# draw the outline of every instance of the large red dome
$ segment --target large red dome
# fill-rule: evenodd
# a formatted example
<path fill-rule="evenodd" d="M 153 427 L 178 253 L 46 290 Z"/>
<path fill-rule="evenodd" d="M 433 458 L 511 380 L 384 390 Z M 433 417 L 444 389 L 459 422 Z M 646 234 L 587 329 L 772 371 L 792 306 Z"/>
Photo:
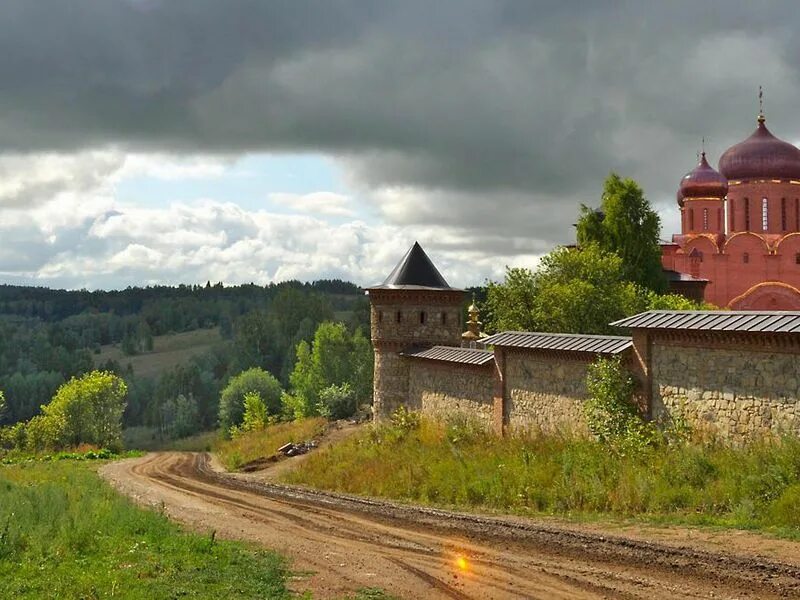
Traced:
<path fill-rule="evenodd" d="M 793 145 L 777 138 L 766 128 L 763 116 L 759 116 L 757 130 L 745 140 L 731 147 L 722 154 L 719 163 L 719 171 L 729 180 L 738 180 L 767 178 L 782 179 L 800 179 L 800 150 Z"/>
<path fill-rule="evenodd" d="M 706 160 L 705 152 L 703 152 L 697 167 L 685 175 L 681 181 L 678 193 L 678 202 L 682 207 L 684 198 L 724 198 L 728 191 L 728 183 L 725 177 L 711 167 Z"/>

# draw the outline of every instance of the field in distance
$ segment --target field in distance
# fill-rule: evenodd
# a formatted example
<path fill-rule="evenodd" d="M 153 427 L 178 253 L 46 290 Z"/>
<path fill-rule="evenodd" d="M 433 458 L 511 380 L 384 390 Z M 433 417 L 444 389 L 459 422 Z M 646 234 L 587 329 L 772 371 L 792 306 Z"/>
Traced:
<path fill-rule="evenodd" d="M 100 353 L 93 356 L 95 366 L 100 366 L 110 359 L 117 361 L 123 369 L 127 368 L 128 364 L 132 365 L 134 374 L 143 377 L 153 378 L 178 365 L 186 363 L 191 357 L 203 353 L 222 340 L 218 326 L 218 328 L 200 329 L 188 332 L 163 335 L 154 337 L 153 351 L 147 352 L 132 356 L 125 355 L 118 345 L 102 345 Z"/>

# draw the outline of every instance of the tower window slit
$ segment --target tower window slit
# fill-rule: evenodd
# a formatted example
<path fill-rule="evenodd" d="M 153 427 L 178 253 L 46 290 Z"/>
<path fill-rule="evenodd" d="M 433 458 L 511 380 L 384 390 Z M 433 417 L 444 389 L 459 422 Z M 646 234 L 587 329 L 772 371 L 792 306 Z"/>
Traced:
<path fill-rule="evenodd" d="M 689 211 L 689 227 L 690 231 L 694 231 L 694 210 L 690 208 Z"/>
<path fill-rule="evenodd" d="M 767 198 L 762 198 L 762 230 L 767 232 L 768 228 L 768 202 Z"/>
<path fill-rule="evenodd" d="M 749 262 L 749 253 L 745 252 L 743 255 L 743 263 L 748 264 Z"/>
<path fill-rule="evenodd" d="M 730 227 L 731 231 L 735 231 L 735 213 L 733 203 L 730 199 L 728 205 L 728 209 L 730 216 Z"/>
<path fill-rule="evenodd" d="M 420 324 L 425 324 L 426 320 L 426 313 L 423 311 L 421 311 L 420 314 Z"/>
<path fill-rule="evenodd" d="M 796 264 L 800 265 L 800 253 L 796 253 L 795 258 L 795 260 Z"/>
<path fill-rule="evenodd" d="M 383 311 L 379 311 L 378 314 L 378 321 L 379 323 L 383 321 Z"/>
<path fill-rule="evenodd" d="M 442 312 L 441 315 L 441 321 L 442 325 L 446 325 L 447 323 L 447 314 L 446 312 Z"/>
<path fill-rule="evenodd" d="M 396 316 L 396 321 L 397 323 L 401 323 L 402 317 L 402 313 L 401 311 L 397 311 Z"/>

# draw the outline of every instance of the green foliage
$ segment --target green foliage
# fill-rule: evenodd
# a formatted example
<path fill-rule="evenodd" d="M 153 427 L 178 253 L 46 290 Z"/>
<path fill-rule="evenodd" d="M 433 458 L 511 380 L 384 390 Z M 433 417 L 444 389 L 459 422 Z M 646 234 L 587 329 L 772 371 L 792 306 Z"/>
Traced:
<path fill-rule="evenodd" d="M 231 427 L 240 425 L 244 417 L 245 395 L 252 392 L 257 393 L 265 404 L 268 414 L 273 415 L 279 414 L 281 409 L 281 399 L 283 391 L 277 379 L 269 373 L 260 368 L 251 368 L 231 378 L 227 385 L 221 393 L 219 407 L 219 421 L 222 429 L 227 432 Z"/>
<path fill-rule="evenodd" d="M 325 418 L 336 420 L 346 418 L 353 415 L 357 410 L 355 393 L 349 383 L 346 382 L 340 385 L 333 384 L 321 390 L 319 394 L 318 413 Z"/>
<path fill-rule="evenodd" d="M 7 411 L 7 406 L 3 392 L 0 389 L 0 420 L 1 422 L 3 417 Z"/>
<path fill-rule="evenodd" d="M 271 552 L 256 550 L 244 544 L 215 539 L 214 535 L 187 533 L 160 512 L 139 508 L 104 484 L 86 463 L 63 460 L 57 463 L 34 463 L 0 468 L 0 578 L 3 597 L 23 599 L 56 598 L 72 599 L 89 598 L 291 598 L 286 586 L 289 573 L 282 558 Z"/>
<path fill-rule="evenodd" d="M 579 247 L 595 244 L 605 251 L 617 254 L 622 260 L 623 279 L 657 292 L 663 292 L 666 288 L 666 281 L 662 273 L 660 241 L 660 218 L 647 201 L 642 190 L 634 180 L 611 173 L 605 182 L 599 212 L 583 205 L 577 225 L 577 237 Z"/>
<path fill-rule="evenodd" d="M 640 451 L 643 447 L 655 443 L 657 436 L 655 427 L 643 420 L 634 401 L 634 392 L 635 388 L 633 380 L 623 365 L 620 357 L 600 358 L 589 366 L 586 381 L 589 397 L 584 404 L 584 410 L 589 429 L 599 442 L 606 444 L 620 451 Z"/>
<path fill-rule="evenodd" d="M 800 539 L 800 439 L 790 438 L 738 448 L 684 444 L 645 445 L 636 452 L 609 451 L 609 446 L 593 439 L 564 436 L 514 436 L 501 438 L 469 423 L 436 423 L 424 419 L 416 424 L 391 423 L 374 428 L 314 455 L 283 477 L 286 482 L 349 493 L 384 497 L 448 507 L 477 508 L 519 513 L 570 516 L 608 515 L 657 522 L 704 524 L 750 529 L 758 528 Z"/>
<path fill-rule="evenodd" d="M 636 312 L 640 304 L 636 286 L 624 280 L 622 260 L 616 255 L 602 250 L 593 244 L 580 249 L 558 248 L 544 257 L 535 273 L 522 269 L 508 269 L 505 283 L 489 283 L 487 300 L 489 329 L 494 331 L 505 330 L 542 331 L 573 333 L 612 333 L 609 323 Z"/>
<path fill-rule="evenodd" d="M 249 392 L 244 395 L 244 414 L 242 423 L 240 427 L 235 426 L 231 427 L 230 432 L 231 437 L 236 437 L 244 433 L 262 430 L 277 420 L 275 416 L 270 417 L 268 413 L 266 405 L 258 392 Z"/>
<path fill-rule="evenodd" d="M 174 439 L 188 436 L 198 431 L 198 405 L 191 392 L 188 397 L 180 394 L 174 399 L 168 399 L 160 406 L 161 416 L 161 434 L 169 438 Z"/>
<path fill-rule="evenodd" d="M 320 414 L 320 410 L 331 414 L 332 418 L 344 418 L 355 413 L 358 405 L 371 400 L 373 365 L 373 355 L 370 343 L 358 329 L 352 336 L 342 323 L 325 322 L 319 325 L 314 335 L 313 345 L 309 345 L 304 341 L 298 344 L 296 352 L 296 362 L 290 377 L 292 395 L 288 400 L 295 417 L 306 417 Z M 328 390 L 326 398 L 322 398 L 323 390 Z"/>
<path fill-rule="evenodd" d="M 536 300 L 537 293 L 536 278 L 533 272 L 528 269 L 507 267 L 504 283 L 488 282 L 484 318 L 490 331 L 534 331 L 538 329 L 536 318 L 538 310 Z"/>
<path fill-rule="evenodd" d="M 7 428 L 0 433 L 0 446 L 8 449 L 13 447 L 19 450 L 25 449 L 32 452 L 76 447 L 82 444 L 89 444 L 114 450 L 121 449 L 122 415 L 125 409 L 126 383 L 111 372 L 94 371 L 79 378 L 74 378 L 60 387 L 49 404 L 42 406 L 42 414 L 34 416 L 26 423 Z"/>

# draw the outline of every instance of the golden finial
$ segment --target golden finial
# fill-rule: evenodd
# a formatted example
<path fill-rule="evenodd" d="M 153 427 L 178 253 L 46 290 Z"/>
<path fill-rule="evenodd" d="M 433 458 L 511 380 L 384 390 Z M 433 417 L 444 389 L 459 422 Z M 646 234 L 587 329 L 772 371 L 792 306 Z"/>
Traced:
<path fill-rule="evenodd" d="M 759 114 L 757 120 L 759 124 L 763 124 L 765 121 L 765 117 L 763 109 L 763 89 L 761 85 L 759 85 L 759 92 L 758 96 L 759 100 Z"/>

